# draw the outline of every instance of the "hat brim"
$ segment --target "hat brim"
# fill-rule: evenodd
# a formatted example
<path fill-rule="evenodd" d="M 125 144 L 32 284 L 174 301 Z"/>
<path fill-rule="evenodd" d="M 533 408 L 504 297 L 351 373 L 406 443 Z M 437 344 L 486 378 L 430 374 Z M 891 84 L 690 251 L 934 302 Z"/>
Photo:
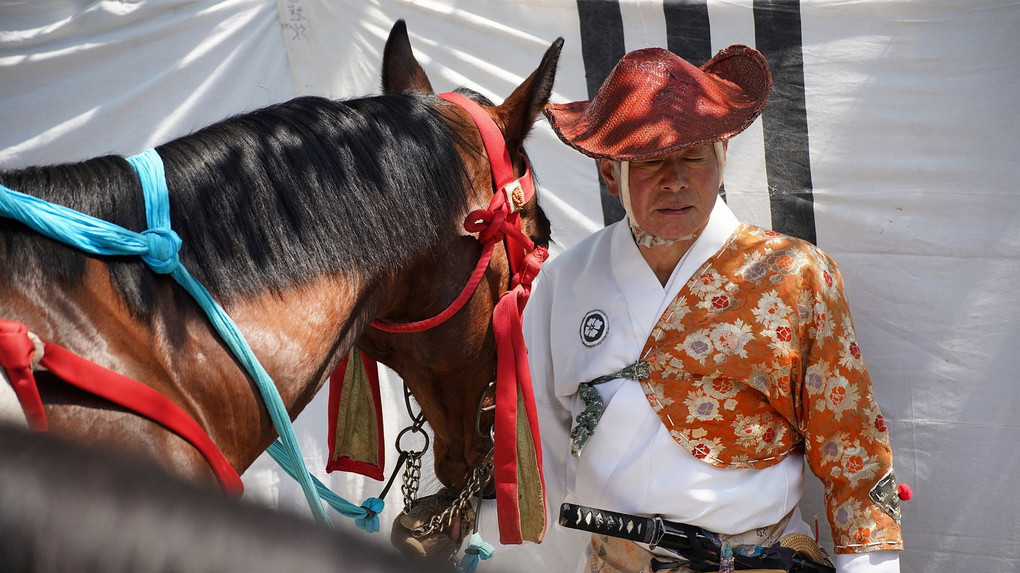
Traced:
<path fill-rule="evenodd" d="M 742 45 L 733 45 L 721 51 L 699 68 L 662 49 L 640 50 L 627 55 L 615 68 L 593 99 L 562 104 L 547 104 L 544 111 L 558 137 L 567 144 L 589 157 L 619 160 L 636 160 L 665 155 L 684 148 L 728 139 L 746 129 L 763 111 L 771 91 L 772 81 L 767 62 L 761 52 Z"/>

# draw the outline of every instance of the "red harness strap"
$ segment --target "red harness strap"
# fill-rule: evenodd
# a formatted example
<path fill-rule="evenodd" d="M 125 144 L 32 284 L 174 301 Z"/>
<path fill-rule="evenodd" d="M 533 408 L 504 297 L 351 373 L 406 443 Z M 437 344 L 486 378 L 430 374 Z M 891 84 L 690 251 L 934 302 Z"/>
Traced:
<path fill-rule="evenodd" d="M 230 493 L 240 495 L 243 491 L 243 485 L 238 474 L 206 432 L 182 409 L 169 399 L 150 387 L 86 360 L 55 344 L 46 341 L 45 351 L 40 364 L 62 380 L 85 391 L 114 403 L 160 424 L 189 442 L 205 457 L 223 488 Z M 46 431 L 46 421 L 31 365 L 33 344 L 29 338 L 27 326 L 21 323 L 0 319 L 0 363 L 8 373 L 32 429 Z"/>
<path fill-rule="evenodd" d="M 520 229 L 520 209 L 536 194 L 530 169 L 526 164 L 524 174 L 519 178 L 514 177 L 512 165 L 502 134 L 493 121 L 478 104 L 463 95 L 455 93 L 444 93 L 437 96 L 461 107 L 472 116 L 481 134 L 497 190 L 492 199 L 488 208 L 474 210 L 465 218 L 464 227 L 468 232 L 479 233 L 478 240 L 483 244 L 483 250 L 475 269 L 457 298 L 444 310 L 431 318 L 407 323 L 394 323 L 381 320 L 372 321 L 372 326 L 380 330 L 397 333 L 421 332 L 443 323 L 461 309 L 473 294 L 488 266 L 495 244 L 502 240 L 505 244 L 512 274 L 519 275 L 525 254 L 536 249 L 532 241 Z"/>

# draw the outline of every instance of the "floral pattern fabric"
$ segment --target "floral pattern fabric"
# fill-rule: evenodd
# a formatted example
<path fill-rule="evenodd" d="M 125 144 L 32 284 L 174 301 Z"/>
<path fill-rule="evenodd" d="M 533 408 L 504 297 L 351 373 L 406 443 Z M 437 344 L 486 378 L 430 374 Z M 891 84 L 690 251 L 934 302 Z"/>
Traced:
<path fill-rule="evenodd" d="M 809 465 L 825 486 L 826 507 L 837 553 L 855 553 L 883 549 L 903 549 L 899 521 L 869 495 L 880 481 L 892 474 L 892 456 L 886 424 L 875 402 L 868 373 L 855 334 L 840 275 L 834 262 L 821 250 L 807 242 L 743 223 L 719 252 L 699 269 L 663 314 L 641 353 L 650 366 L 650 377 L 642 382 L 646 396 L 676 441 L 698 459 L 721 468 L 756 468 L 772 466 L 792 452 L 804 452 Z"/>

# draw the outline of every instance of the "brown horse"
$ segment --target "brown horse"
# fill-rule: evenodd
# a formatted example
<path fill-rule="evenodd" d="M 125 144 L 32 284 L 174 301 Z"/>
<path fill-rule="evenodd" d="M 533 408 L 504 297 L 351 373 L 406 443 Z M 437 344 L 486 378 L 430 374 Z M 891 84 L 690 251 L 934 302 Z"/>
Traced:
<path fill-rule="evenodd" d="M 427 318 L 449 305 L 464 285 L 482 250 L 477 239 L 460 226 L 468 212 L 488 205 L 493 196 L 492 176 L 478 130 L 464 110 L 436 97 L 427 76 L 413 56 L 403 22 L 398 22 L 388 39 L 383 62 L 384 95 L 345 101 L 306 97 L 237 116 L 155 148 L 165 163 L 172 225 L 183 241 L 179 260 L 227 311 L 276 385 L 292 419 L 307 405 L 328 375 L 355 344 L 402 375 L 435 432 L 437 477 L 447 486 L 459 490 L 491 445 L 475 431 L 476 410 L 497 363 L 490 316 L 496 300 L 511 286 L 507 258 L 498 248 L 470 301 L 448 321 L 422 334 L 390 334 L 368 327 L 376 317 L 395 322 Z M 243 472 L 277 436 L 254 382 L 224 345 L 197 304 L 167 276 L 155 274 L 135 257 L 88 255 L 43 237 L 20 222 L 0 217 L 0 318 L 25 324 L 41 338 L 157 390 L 193 417 L 238 472 Z M 50 430 L 87 443 L 108 444 L 153 457 L 175 473 L 200 481 L 212 478 L 208 463 L 190 444 L 157 423 L 64 384 L 48 371 L 35 372 Z M 0 172 L 2 185 L 134 230 L 147 228 L 139 181 L 123 158 L 108 155 L 79 163 Z M 518 176 L 525 166 L 522 144 L 550 94 L 562 39 L 551 45 L 538 68 L 500 106 L 483 106 L 502 133 Z M 549 224 L 534 199 L 520 212 L 523 231 L 538 244 L 549 242 Z"/>

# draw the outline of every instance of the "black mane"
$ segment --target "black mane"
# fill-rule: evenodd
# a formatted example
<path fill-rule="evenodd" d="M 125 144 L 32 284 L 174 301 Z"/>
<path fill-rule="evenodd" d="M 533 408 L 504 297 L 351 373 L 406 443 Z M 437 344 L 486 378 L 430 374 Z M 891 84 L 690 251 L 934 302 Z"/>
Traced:
<path fill-rule="evenodd" d="M 172 226 L 184 241 L 180 256 L 187 269 L 221 301 L 270 289 L 277 290 L 321 274 L 354 273 L 364 277 L 405 264 L 413 253 L 432 248 L 438 238 L 456 232 L 460 222 L 454 215 L 465 209 L 465 169 L 453 144 L 460 139 L 435 108 L 433 96 L 390 95 L 344 101 L 305 97 L 231 118 L 156 148 L 165 163 L 170 194 Z M 123 157 L 107 156 L 73 164 L 29 168 L 0 174 L 0 183 L 140 232 L 146 227 L 140 185 Z M 71 285 L 81 280 L 86 260 L 79 251 L 53 242 L 9 219 L 0 219 L 0 281 L 54 280 Z M 150 312 L 156 277 L 135 257 L 105 257 L 116 285 L 137 315 Z"/>

